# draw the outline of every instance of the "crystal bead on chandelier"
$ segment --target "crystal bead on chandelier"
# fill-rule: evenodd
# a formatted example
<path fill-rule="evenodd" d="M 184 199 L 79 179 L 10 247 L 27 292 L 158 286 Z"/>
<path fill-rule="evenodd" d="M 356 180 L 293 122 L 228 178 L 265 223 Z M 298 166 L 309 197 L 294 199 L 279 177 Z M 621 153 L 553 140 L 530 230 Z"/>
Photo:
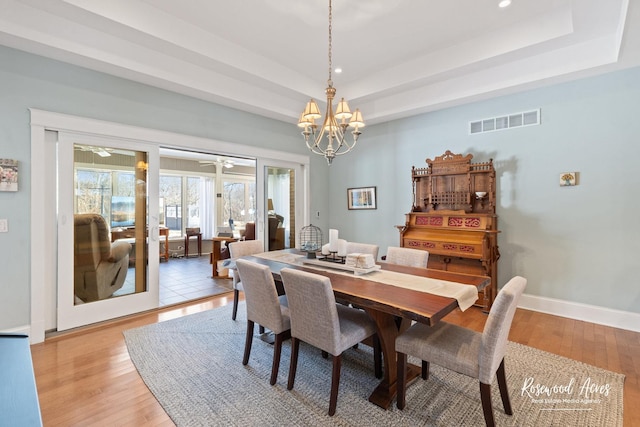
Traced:
<path fill-rule="evenodd" d="M 307 104 L 299 119 L 298 126 L 304 128 L 302 134 L 309 149 L 314 153 L 324 156 L 330 166 L 335 157 L 349 152 L 354 148 L 361 133 L 360 129 L 365 126 L 361 112 L 357 108 L 352 114 L 346 101 L 343 97 L 339 102 L 334 114 L 332 102 L 335 96 L 336 90 L 333 86 L 332 77 L 332 4 L 329 0 L 328 54 L 329 64 L 329 77 L 327 82 L 328 86 L 325 91 L 327 98 L 327 104 L 324 122 L 319 131 L 315 120 L 321 118 L 318 105 L 313 98 Z M 354 140 L 350 141 L 347 137 L 348 127 L 354 128 L 351 133 Z M 326 141 L 322 140 L 326 135 Z"/>

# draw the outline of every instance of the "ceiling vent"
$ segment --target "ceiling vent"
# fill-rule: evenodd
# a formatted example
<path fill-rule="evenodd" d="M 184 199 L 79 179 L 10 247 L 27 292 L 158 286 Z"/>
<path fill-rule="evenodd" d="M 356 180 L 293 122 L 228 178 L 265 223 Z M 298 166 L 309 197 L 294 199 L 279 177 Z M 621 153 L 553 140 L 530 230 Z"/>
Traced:
<path fill-rule="evenodd" d="M 475 134 L 489 132 L 508 129 L 525 126 L 538 125 L 540 124 L 540 109 L 506 115 L 469 122 L 469 134 Z"/>

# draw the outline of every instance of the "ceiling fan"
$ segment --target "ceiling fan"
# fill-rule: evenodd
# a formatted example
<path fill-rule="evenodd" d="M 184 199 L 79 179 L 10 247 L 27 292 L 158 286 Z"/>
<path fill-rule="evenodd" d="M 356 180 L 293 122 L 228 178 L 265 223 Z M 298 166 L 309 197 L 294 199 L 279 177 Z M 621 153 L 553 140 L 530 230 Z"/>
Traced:
<path fill-rule="evenodd" d="M 234 166 L 234 162 L 228 159 L 217 158 L 216 160 L 200 160 L 199 162 L 202 167 L 214 165 L 216 166 L 220 166 L 227 169 L 235 167 Z"/>
<path fill-rule="evenodd" d="M 109 157 L 114 150 L 110 148 L 100 147 L 96 146 L 84 145 L 76 144 L 74 148 L 81 151 L 90 152 L 91 152 L 100 156 L 101 157 Z"/>

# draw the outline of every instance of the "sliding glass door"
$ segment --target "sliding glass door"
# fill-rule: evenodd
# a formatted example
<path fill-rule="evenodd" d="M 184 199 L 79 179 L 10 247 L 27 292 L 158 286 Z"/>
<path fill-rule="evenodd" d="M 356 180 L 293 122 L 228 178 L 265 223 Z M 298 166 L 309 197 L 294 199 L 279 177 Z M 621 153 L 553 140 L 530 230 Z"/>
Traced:
<path fill-rule="evenodd" d="M 157 147 L 141 143 L 60 133 L 58 141 L 58 306 L 57 330 L 63 330 L 158 307 L 158 265 L 160 253 L 160 234 L 165 239 L 166 228 L 159 228 L 158 167 L 159 157 Z"/>
<path fill-rule="evenodd" d="M 293 248 L 297 247 L 297 232 L 305 225 L 304 210 L 305 201 L 304 194 L 304 171 L 302 165 L 290 162 L 267 160 L 261 162 L 261 175 L 264 198 L 263 203 L 265 215 L 263 216 L 264 232 L 269 251 Z"/>

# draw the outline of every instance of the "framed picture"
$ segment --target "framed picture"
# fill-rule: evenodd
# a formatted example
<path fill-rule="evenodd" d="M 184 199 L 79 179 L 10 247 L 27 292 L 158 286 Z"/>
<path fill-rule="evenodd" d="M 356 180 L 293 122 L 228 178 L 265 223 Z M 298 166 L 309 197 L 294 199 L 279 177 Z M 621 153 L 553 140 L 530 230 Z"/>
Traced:
<path fill-rule="evenodd" d="M 567 172 L 560 174 L 560 186 L 575 186 L 576 184 L 576 172 Z"/>
<path fill-rule="evenodd" d="M 377 209 L 376 192 L 376 187 L 361 187 L 359 188 L 347 188 L 348 210 L 373 209 Z"/>
<path fill-rule="evenodd" d="M 18 191 L 18 161 L 9 159 L 0 159 L 0 191 Z"/>

